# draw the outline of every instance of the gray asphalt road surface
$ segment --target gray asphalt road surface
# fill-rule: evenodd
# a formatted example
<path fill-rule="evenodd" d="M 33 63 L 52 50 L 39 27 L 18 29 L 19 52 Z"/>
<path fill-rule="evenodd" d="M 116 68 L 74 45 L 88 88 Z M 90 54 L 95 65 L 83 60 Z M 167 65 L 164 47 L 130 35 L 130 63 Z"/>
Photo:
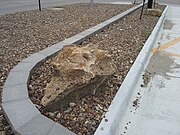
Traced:
<path fill-rule="evenodd" d="M 29 10 L 38 9 L 38 0 L 0 0 L 0 12 L 1 16 L 3 14 L 12 13 L 16 12 Z M 77 3 L 83 2 L 86 3 L 90 2 L 90 0 L 41 0 L 42 6 L 42 7 L 55 6 L 59 5 L 59 6 L 68 4 Z M 174 4 L 180 6 L 180 0 L 155 0 L 160 3 L 170 4 Z M 131 2 L 135 0 L 94 0 L 94 2 L 121 2 L 125 1 L 126 2 Z M 143 0 L 139 0 L 137 1 L 141 1 Z"/>

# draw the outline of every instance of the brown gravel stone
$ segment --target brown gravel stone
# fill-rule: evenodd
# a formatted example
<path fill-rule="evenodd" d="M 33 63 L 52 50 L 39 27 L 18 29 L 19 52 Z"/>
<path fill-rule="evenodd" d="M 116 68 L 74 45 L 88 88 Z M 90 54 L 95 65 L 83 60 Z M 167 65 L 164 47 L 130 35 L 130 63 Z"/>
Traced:
<path fill-rule="evenodd" d="M 63 6 L 63 10 L 57 10 L 43 9 L 40 13 L 36 10 L 32 11 L 21 12 L 12 14 L 2 15 L 0 17 L 0 96 L 2 91 L 2 87 L 8 74 L 13 67 L 24 58 L 31 54 L 32 54 L 65 39 L 66 38 L 70 37 L 99 23 L 106 20 L 111 17 L 123 11 L 124 11 L 133 6 L 134 5 L 123 5 L 101 4 L 94 4 L 93 10 L 88 4 L 76 4 L 74 5 Z M 32 83 L 32 89 L 38 89 L 37 93 L 39 99 L 36 97 L 32 98 L 33 101 L 39 102 L 43 95 L 42 94 L 43 89 L 40 89 L 45 86 L 51 76 L 46 71 L 41 73 L 41 78 L 36 82 L 43 84 L 35 87 Z M 7 122 L 4 117 L 0 122 L 4 124 L 1 126 L 7 135 L 13 134 Z M 43 80 L 43 76 L 47 76 L 45 80 Z M 0 109 L 0 115 L 3 113 Z M 38 75 L 33 77 L 36 78 Z M 1 95 L 0 100 L 1 102 Z M 0 107 L 1 110 L 1 104 Z"/>
<path fill-rule="evenodd" d="M 98 33 L 91 38 L 83 42 L 81 45 L 85 45 L 91 43 L 95 44 L 101 49 L 109 51 L 113 58 L 117 66 L 118 72 L 113 75 L 109 80 L 106 87 L 110 89 L 103 92 L 99 95 L 88 96 L 82 99 L 75 104 L 77 105 L 72 108 L 62 108 L 58 111 L 61 113 L 61 117 L 58 120 L 54 117 L 49 117 L 55 120 L 75 133 L 79 135 L 84 134 L 82 135 L 92 134 L 94 133 L 104 115 L 108 108 L 113 98 L 128 72 L 136 58 L 139 52 L 143 46 L 149 35 L 159 18 L 159 17 L 146 16 L 145 14 L 142 19 L 143 20 L 139 20 L 140 10 L 137 11 L 128 16 Z M 41 99 L 40 95 L 43 91 L 46 85 L 46 84 L 41 82 L 45 81 L 49 82 L 51 77 L 50 67 L 48 66 L 51 60 L 50 59 L 44 63 L 39 67 L 35 70 L 32 76 L 35 79 L 31 79 L 31 84 L 35 90 L 30 90 L 30 94 L 32 99 L 35 103 L 40 104 L 39 100 Z M 48 113 L 41 107 L 41 112 L 46 115 Z M 157 6 L 163 11 L 164 6 Z M 40 78 L 41 74 L 44 77 Z"/>

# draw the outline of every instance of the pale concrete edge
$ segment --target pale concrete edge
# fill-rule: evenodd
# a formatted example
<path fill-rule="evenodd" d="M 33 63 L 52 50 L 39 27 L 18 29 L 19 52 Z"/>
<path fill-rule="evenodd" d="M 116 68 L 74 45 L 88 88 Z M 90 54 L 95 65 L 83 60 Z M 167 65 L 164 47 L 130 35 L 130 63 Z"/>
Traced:
<path fill-rule="evenodd" d="M 95 133 L 95 135 L 102 135 L 100 134 L 107 135 L 115 135 L 119 125 L 119 123 L 126 109 L 127 109 L 128 103 L 129 102 L 133 92 L 132 92 L 137 81 L 144 69 L 145 63 L 145 62 L 150 54 L 151 49 L 153 46 L 157 38 L 157 36 L 161 28 L 165 18 L 168 10 L 168 5 L 163 12 L 157 23 L 148 39 L 145 44 L 134 63 L 127 75 L 121 86 L 115 96 L 108 110 L 105 115 L 105 118 L 103 118 L 97 129 Z"/>
<path fill-rule="evenodd" d="M 25 72 L 29 74 L 25 76 L 26 80 L 21 83 L 14 84 L 12 79 L 9 81 L 10 80 L 6 80 L 5 84 L 9 84 L 4 87 L 3 85 L 3 91 L 6 89 L 18 86 L 19 87 L 26 85 L 27 86 L 29 81 L 29 77 L 31 74 L 34 68 L 35 68 L 44 61 L 50 57 L 54 56 L 63 46 L 71 44 L 80 43 L 84 41 L 85 39 L 90 37 L 91 35 L 96 33 L 113 23 L 117 21 L 131 13 L 136 10 L 142 6 L 142 4 L 140 4 L 127 10 L 123 12 L 116 16 L 115 17 L 119 16 L 119 18 L 118 18 L 113 21 L 109 21 L 109 23 L 106 22 L 108 21 L 105 21 L 85 31 L 87 32 L 84 33 L 82 32 L 74 36 L 56 44 L 41 51 L 31 55 L 28 57 L 24 59 L 19 63 L 17 64 L 22 64 L 21 68 L 20 68 L 17 66 L 16 66 L 12 69 L 13 73 L 17 73 L 17 76 L 19 73 L 23 73 Z M 27 96 L 28 91 L 27 90 L 29 89 L 23 89 L 24 87 L 20 88 L 27 92 L 23 93 L 19 98 L 14 99 L 13 95 L 12 98 L 10 100 L 5 98 L 8 96 L 3 96 L 5 94 L 2 94 L 3 100 L 2 103 L 3 112 L 5 115 L 5 116 L 10 124 L 15 134 L 23 134 L 18 132 L 19 131 L 19 127 L 17 130 L 16 125 L 16 120 L 17 122 L 21 121 L 20 119 L 11 121 L 12 113 L 10 115 L 9 111 L 5 111 L 7 110 L 6 106 L 9 105 L 13 104 L 18 101 L 25 99 L 29 100 L 29 96 Z M 67 129 L 62 127 L 61 125 L 56 123 L 56 122 L 53 123 L 57 125 L 55 127 L 63 130 L 62 132 L 65 133 L 73 135 L 75 134 L 73 133 Z M 26 66 L 26 71 L 22 70 L 25 63 L 30 64 L 29 66 Z M 8 92 L 12 92 L 10 90 L 8 91 L 6 91 L 6 95 L 8 95 Z M 11 75 L 10 73 L 8 76 L 8 78 L 12 78 Z M 27 107 L 22 105 L 22 110 Z M 38 111 L 38 110 L 34 105 L 34 110 Z M 22 131 L 24 126 L 22 124 L 21 129 Z M 18 110 L 19 113 L 21 113 L 21 110 Z M 29 131 L 26 126 L 26 129 L 23 129 Z M 28 123 L 32 120 L 34 119 L 30 119 Z M 8 85 L 12 83 L 14 85 Z M 33 124 L 32 126 L 30 125 L 29 127 L 33 127 Z M 13 109 L 16 108 L 14 105 Z M 39 130 L 39 134 L 40 132 L 42 130 Z M 16 77 L 13 79 L 16 80 Z M 33 108 L 31 111 L 32 111 L 33 114 Z M 38 131 L 37 129 L 34 131 Z M 51 132 L 51 129 L 50 131 L 47 132 Z M 111 20 L 111 19 L 112 18 L 108 19 Z M 30 102 L 33 104 L 31 101 Z M 42 120 L 43 122 L 43 117 Z M 54 127 L 53 130 L 54 132 Z M 33 128 L 31 131 L 32 132 Z"/>

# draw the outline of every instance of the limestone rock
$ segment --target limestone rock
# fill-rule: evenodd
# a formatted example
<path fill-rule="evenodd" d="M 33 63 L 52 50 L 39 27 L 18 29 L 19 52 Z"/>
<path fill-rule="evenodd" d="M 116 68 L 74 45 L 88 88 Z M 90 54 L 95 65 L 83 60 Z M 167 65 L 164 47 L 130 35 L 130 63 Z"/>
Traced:
<path fill-rule="evenodd" d="M 146 15 L 156 16 L 160 17 L 162 13 L 163 12 L 159 9 L 146 9 L 145 12 Z"/>
<path fill-rule="evenodd" d="M 72 45 L 66 46 L 61 50 L 57 56 L 52 59 L 51 63 L 53 66 L 53 76 L 50 83 L 47 86 L 45 90 L 44 96 L 41 101 L 41 104 L 46 107 L 46 109 L 54 111 L 62 107 L 66 107 L 71 103 L 76 101 L 85 96 L 95 94 L 105 89 L 106 84 L 106 80 L 115 72 L 116 68 L 116 67 L 111 57 L 106 51 L 98 49 L 95 45 L 90 44 L 82 47 L 76 45 Z"/>

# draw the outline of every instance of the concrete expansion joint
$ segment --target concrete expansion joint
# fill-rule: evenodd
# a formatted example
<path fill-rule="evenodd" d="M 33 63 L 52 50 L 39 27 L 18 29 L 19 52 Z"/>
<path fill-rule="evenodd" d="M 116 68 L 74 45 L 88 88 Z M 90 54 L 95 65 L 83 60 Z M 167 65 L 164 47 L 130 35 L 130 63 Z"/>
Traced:
<path fill-rule="evenodd" d="M 140 64 L 144 69 L 144 65 L 145 66 L 143 62 L 139 61 L 136 61 L 136 63 Z"/>
<path fill-rule="evenodd" d="M 22 100 L 28 100 L 30 98 L 26 97 L 22 97 L 24 98 L 15 99 L 3 101 L 2 99 L 3 103 L 2 104 L 10 102 L 14 102 Z"/>
<path fill-rule="evenodd" d="M 4 84 L 3 89 L 15 87 L 16 86 L 20 86 L 25 84 L 23 83 L 18 83 L 20 84 L 8 85 L 7 86 L 5 85 Z"/>
<path fill-rule="evenodd" d="M 22 128 L 35 119 L 37 118 L 35 117 L 37 117 L 42 114 L 37 114 L 37 115 L 33 117 L 30 121 L 27 121 L 24 125 L 20 126 L 17 130 L 20 130 Z"/>

